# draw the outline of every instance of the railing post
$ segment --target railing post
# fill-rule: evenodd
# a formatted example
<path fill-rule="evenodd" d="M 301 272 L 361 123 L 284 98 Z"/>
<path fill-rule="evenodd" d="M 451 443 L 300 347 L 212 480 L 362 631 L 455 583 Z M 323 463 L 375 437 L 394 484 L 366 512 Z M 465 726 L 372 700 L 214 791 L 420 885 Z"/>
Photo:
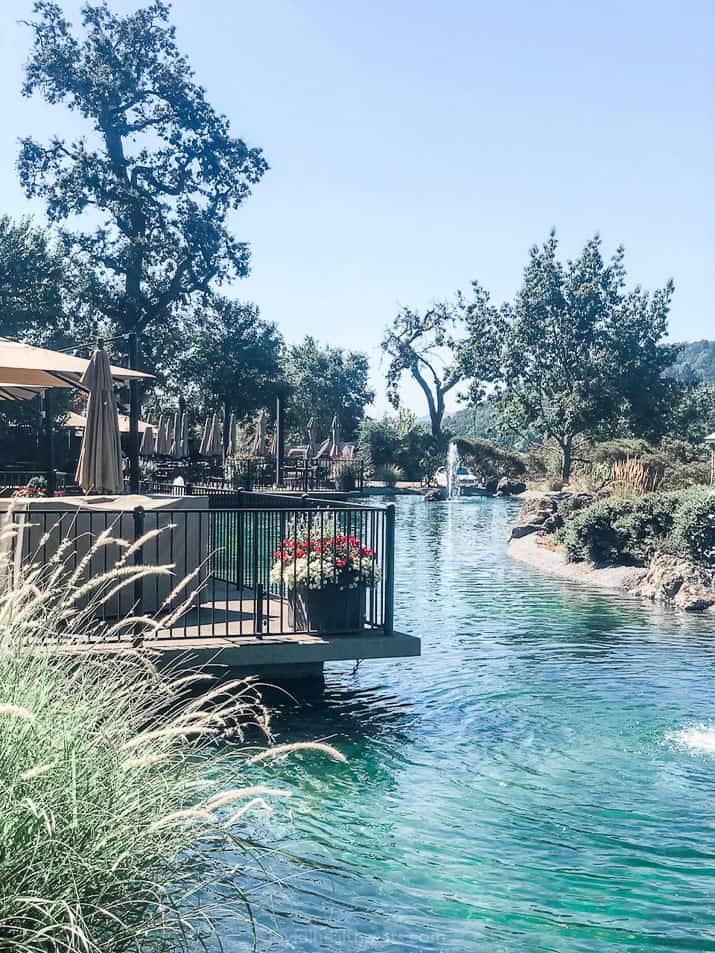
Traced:
<path fill-rule="evenodd" d="M 143 507 L 139 506 L 133 509 L 134 535 L 133 542 L 137 542 L 144 535 L 145 511 Z M 134 580 L 133 588 L 134 604 L 134 614 L 143 615 L 143 579 L 138 578 Z M 133 558 L 135 567 L 141 567 L 144 563 L 144 558 L 143 547 L 139 546 L 136 550 Z M 135 623 L 134 628 L 134 636 L 133 641 L 136 646 L 141 642 L 142 627 L 141 623 Z"/>
<path fill-rule="evenodd" d="M 392 635 L 394 631 L 394 589 L 395 541 L 395 504 L 387 504 L 385 516 L 386 521 L 385 534 L 384 577 L 385 592 L 384 611 L 384 630 L 386 635 Z"/>

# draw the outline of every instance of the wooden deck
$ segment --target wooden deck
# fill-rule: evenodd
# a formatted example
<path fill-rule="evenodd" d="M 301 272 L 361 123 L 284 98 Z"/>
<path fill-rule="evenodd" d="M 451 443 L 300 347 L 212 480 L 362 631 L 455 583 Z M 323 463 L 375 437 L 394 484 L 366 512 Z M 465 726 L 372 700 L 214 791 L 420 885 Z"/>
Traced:
<path fill-rule="evenodd" d="M 264 603 L 263 616 L 265 625 L 261 634 L 254 631 L 255 606 L 252 592 L 242 592 L 218 582 L 211 582 L 198 607 L 189 611 L 172 630 L 160 630 L 155 637 L 146 640 L 143 645 L 157 655 L 160 664 L 185 667 L 216 666 L 272 676 L 292 678 L 321 673 L 324 662 L 416 657 L 421 654 L 420 638 L 400 633 L 385 634 L 382 630 L 368 628 L 355 632 L 340 634 L 288 632 L 288 607 L 286 601 L 272 598 Z M 101 652 L 115 652 L 130 649 L 130 642 L 92 643 L 91 649 Z"/>

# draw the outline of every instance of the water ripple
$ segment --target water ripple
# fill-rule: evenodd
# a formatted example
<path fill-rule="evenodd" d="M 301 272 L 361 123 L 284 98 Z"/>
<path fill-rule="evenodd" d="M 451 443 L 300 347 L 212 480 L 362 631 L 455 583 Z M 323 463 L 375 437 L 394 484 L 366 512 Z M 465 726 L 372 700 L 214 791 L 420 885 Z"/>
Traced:
<path fill-rule="evenodd" d="M 406 498 L 398 503 L 398 625 L 423 637 L 423 659 L 365 663 L 354 675 L 349 665 L 330 670 L 324 693 L 278 704 L 275 726 L 280 741 L 329 737 L 350 759 L 342 766 L 309 755 L 273 769 L 297 793 L 293 822 L 277 816 L 259 833 L 308 863 L 276 859 L 274 874 L 291 886 L 256 893 L 263 950 L 346 953 L 378 950 L 393 953 L 604 953 L 645 949 L 665 952 L 715 950 L 715 761 L 715 715 L 712 691 L 715 655 L 711 621 L 581 590 L 578 586 L 543 577 L 508 558 L 504 542 L 516 505 L 492 499 L 428 505 Z M 226 949 L 244 949 L 240 944 L 227 937 Z"/>

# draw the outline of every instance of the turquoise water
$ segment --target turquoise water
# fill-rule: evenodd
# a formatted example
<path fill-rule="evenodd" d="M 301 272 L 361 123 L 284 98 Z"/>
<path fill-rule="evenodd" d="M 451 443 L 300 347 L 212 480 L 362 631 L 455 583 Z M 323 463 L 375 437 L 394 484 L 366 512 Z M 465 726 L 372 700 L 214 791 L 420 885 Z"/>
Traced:
<path fill-rule="evenodd" d="M 296 790 L 290 817 L 281 809 L 259 828 L 292 856 L 273 860 L 270 872 L 284 882 L 256 888 L 253 897 L 261 921 L 260 949 L 268 951 L 430 953 L 673 951 L 715 951 L 715 757 L 702 748 L 715 742 L 715 734 L 696 735 L 697 726 L 715 724 L 715 622 L 593 594 L 537 574 L 506 556 L 505 537 L 517 505 L 489 499 L 427 505 L 416 497 L 398 501 L 398 627 L 423 637 L 423 658 L 330 668 L 323 693 L 281 704 L 274 723 L 279 740 L 329 739 L 350 758 L 346 766 L 308 755 L 277 768 L 275 777 Z"/>

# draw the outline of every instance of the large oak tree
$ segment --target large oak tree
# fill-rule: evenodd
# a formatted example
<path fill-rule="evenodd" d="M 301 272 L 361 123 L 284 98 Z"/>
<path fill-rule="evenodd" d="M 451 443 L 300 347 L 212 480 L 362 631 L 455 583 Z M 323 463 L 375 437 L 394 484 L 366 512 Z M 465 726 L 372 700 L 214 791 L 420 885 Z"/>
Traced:
<path fill-rule="evenodd" d="M 81 267 L 84 301 L 92 317 L 105 317 L 118 332 L 149 332 L 144 338 L 160 357 L 172 340 L 170 318 L 180 309 L 208 294 L 225 280 L 248 273 L 249 247 L 232 236 L 227 224 L 229 213 L 243 202 L 268 167 L 262 153 L 231 134 L 228 120 L 213 109 L 176 44 L 167 4 L 159 0 L 129 15 L 116 15 L 103 3 L 84 3 L 81 15 L 82 30 L 77 36 L 56 2 L 40 0 L 34 4 L 33 43 L 25 74 L 24 95 L 39 93 L 51 104 L 63 104 L 86 121 L 87 134 L 73 141 L 57 136 L 44 145 L 26 137 L 22 142 L 18 168 L 27 196 L 44 198 L 49 219 L 60 227 L 65 244 Z"/>

